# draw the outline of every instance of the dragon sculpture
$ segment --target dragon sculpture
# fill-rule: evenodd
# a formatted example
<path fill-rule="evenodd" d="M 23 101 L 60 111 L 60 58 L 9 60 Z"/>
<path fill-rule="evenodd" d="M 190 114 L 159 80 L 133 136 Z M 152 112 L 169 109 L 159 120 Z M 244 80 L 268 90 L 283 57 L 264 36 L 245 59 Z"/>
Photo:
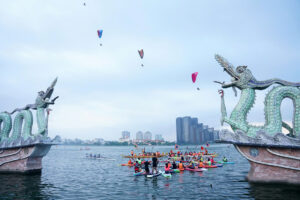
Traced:
<path fill-rule="evenodd" d="M 47 137 L 48 131 L 48 118 L 50 110 L 48 105 L 54 104 L 58 96 L 50 101 L 51 96 L 54 90 L 54 87 L 57 81 L 57 77 L 48 88 L 45 92 L 43 91 L 38 92 L 38 95 L 34 104 L 29 104 L 22 108 L 16 109 L 10 113 L 6 111 L 0 113 L 0 141 L 2 145 L 0 146 L 4 147 L 6 143 L 13 143 L 17 140 L 20 141 L 20 139 L 24 140 L 33 140 L 37 137 Z M 38 129 L 38 133 L 35 135 L 32 134 L 33 117 L 32 113 L 30 109 L 36 110 L 36 116 Z M 12 119 L 11 115 L 15 113 L 16 111 L 17 113 L 15 117 L 12 124 Z M 10 135 L 11 129 L 12 133 Z"/>
<path fill-rule="evenodd" d="M 222 111 L 221 124 L 223 125 L 224 122 L 228 123 L 235 132 L 239 130 L 243 132 L 250 137 L 255 137 L 258 132 L 263 132 L 271 137 L 282 132 L 282 127 L 289 131 L 288 135 L 296 138 L 300 138 L 300 88 L 300 83 L 293 83 L 278 79 L 272 79 L 264 81 L 257 81 L 247 66 L 239 66 L 236 68 L 225 59 L 219 55 L 215 55 L 215 59 L 232 78 L 231 83 L 228 83 L 216 81 L 214 82 L 221 84 L 222 88 L 227 88 L 232 87 L 236 93 L 235 87 L 241 90 L 241 95 L 238 103 L 233 110 L 229 118 L 227 115 L 224 99 L 224 90 L 219 90 L 221 97 L 221 113 Z M 265 98 L 265 107 L 264 111 L 265 115 L 265 124 L 262 126 L 256 126 L 250 125 L 247 121 L 247 114 L 253 106 L 255 102 L 255 90 L 263 90 L 274 84 L 279 84 L 268 92 Z M 293 128 L 286 123 L 282 121 L 280 109 L 281 103 L 284 98 L 290 98 L 293 102 L 294 107 L 293 124 Z"/>

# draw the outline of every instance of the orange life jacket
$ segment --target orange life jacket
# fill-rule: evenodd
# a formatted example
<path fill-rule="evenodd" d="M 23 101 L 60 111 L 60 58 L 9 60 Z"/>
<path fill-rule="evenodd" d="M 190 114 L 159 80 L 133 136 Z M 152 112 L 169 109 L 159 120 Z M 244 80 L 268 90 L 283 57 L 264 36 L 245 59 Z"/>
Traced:
<path fill-rule="evenodd" d="M 200 168 L 204 167 L 203 166 L 203 162 L 200 162 L 199 165 Z"/>
<path fill-rule="evenodd" d="M 183 169 L 184 168 L 182 163 L 179 163 L 179 169 Z"/>

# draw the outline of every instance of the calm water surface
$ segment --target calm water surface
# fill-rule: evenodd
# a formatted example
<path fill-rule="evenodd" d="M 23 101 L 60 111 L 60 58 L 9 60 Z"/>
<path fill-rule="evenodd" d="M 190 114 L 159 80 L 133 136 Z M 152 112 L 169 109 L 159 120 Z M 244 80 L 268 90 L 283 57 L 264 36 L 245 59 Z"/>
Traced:
<path fill-rule="evenodd" d="M 300 188 L 296 186 L 282 185 L 272 185 L 250 184 L 245 180 L 249 167 L 248 161 L 243 158 L 231 145 L 212 145 L 208 148 L 210 152 L 216 152 L 220 155 L 216 160 L 221 159 L 221 155 L 227 155 L 230 161 L 237 163 L 233 165 L 226 165 L 222 168 L 212 169 L 202 173 L 185 171 L 184 173 L 173 175 L 171 179 L 167 179 L 162 176 L 152 179 L 146 178 L 142 176 L 138 177 L 133 177 L 133 168 L 123 167 L 118 165 L 128 161 L 122 158 L 120 154 L 128 154 L 132 147 L 90 147 L 90 150 L 80 150 L 80 146 L 53 146 L 49 153 L 43 160 L 43 170 L 41 175 L 0 175 L 0 199 L 300 199 Z M 116 161 L 87 159 L 84 155 L 87 153 L 99 154 L 116 159 Z M 153 147 L 154 151 L 162 151 L 166 152 L 174 147 Z M 152 147 L 146 147 L 146 150 L 152 151 Z"/>

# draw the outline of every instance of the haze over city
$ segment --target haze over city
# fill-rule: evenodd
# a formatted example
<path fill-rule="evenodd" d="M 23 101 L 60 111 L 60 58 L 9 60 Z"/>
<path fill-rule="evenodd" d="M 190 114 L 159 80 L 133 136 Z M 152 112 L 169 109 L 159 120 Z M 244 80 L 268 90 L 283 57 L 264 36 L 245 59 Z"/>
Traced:
<path fill-rule="evenodd" d="M 162 134 L 166 140 L 176 140 L 176 117 L 190 116 L 195 117 L 201 122 L 220 130 L 220 98 L 218 92 L 219 86 L 212 81 L 231 81 L 229 77 L 214 59 L 214 54 L 218 53 L 226 58 L 234 65 L 247 65 L 259 81 L 275 77 L 294 82 L 299 81 L 300 51 L 300 1 L 289 1 L 289 5 L 281 1 L 217 1 L 202 2 L 198 1 L 143 1 L 86 1 L 86 7 L 82 7 L 82 1 L 1 1 L 0 14 L 0 52 L 1 86 L 0 94 L 1 100 L 0 111 L 8 111 L 34 102 L 38 91 L 45 90 L 54 79 L 58 76 L 55 94 L 60 96 L 50 115 L 49 128 L 49 136 L 53 137 L 58 134 L 65 138 L 78 138 L 89 139 L 102 137 L 107 140 L 119 139 L 122 130 L 129 130 L 134 138 L 137 131 L 150 131 L 154 134 Z M 264 93 L 258 93 L 257 102 L 248 116 L 249 122 L 264 123 L 263 107 Z M 292 101 L 285 100 L 281 106 L 284 121 L 292 121 Z M 230 112 L 238 101 L 230 88 L 225 93 L 225 101 Z M 191 72 L 199 72 L 197 83 L 193 84 L 191 80 Z M 137 49 L 144 49 L 145 55 L 142 62 L 137 53 Z M 97 29 L 103 29 L 103 36 L 101 42 L 97 36 Z"/>

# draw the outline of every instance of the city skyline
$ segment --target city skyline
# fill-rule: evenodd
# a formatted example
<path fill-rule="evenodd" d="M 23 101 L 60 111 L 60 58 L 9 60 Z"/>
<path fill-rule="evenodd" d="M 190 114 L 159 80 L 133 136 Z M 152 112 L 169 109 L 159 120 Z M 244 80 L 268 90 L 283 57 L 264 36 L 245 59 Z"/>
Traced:
<path fill-rule="evenodd" d="M 193 144 L 195 145 L 204 144 L 208 142 L 213 142 L 218 139 L 219 139 L 219 131 L 202 123 L 198 123 L 198 119 L 194 117 L 186 116 L 184 117 L 177 117 L 176 120 L 176 140 L 178 144 Z"/>

